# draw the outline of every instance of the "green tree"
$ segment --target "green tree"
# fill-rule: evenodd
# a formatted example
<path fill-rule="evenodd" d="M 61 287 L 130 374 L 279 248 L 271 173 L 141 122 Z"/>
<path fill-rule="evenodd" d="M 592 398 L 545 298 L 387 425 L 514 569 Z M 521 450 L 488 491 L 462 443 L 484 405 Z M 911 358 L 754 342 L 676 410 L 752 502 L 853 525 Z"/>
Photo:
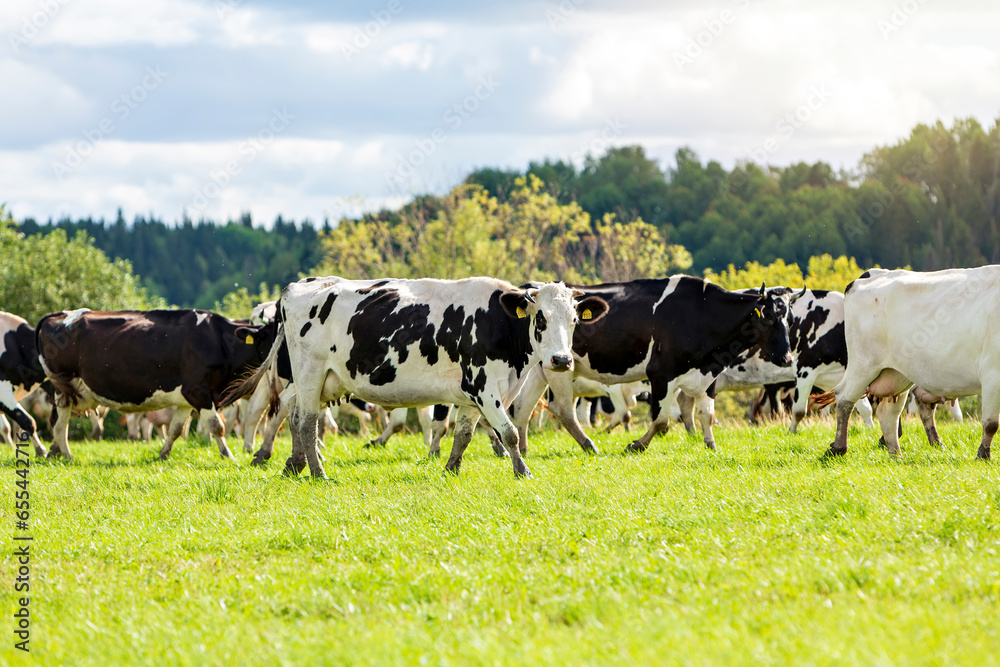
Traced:
<path fill-rule="evenodd" d="M 49 312 L 85 307 L 94 310 L 147 309 L 166 306 L 164 299 L 150 295 L 126 260 L 110 261 L 105 254 L 93 246 L 85 232 L 81 231 L 70 239 L 64 230 L 56 230 L 45 236 L 24 237 L 6 214 L 2 212 L 3 218 L 0 224 L 0 309 L 15 313 L 33 323 Z"/>
<path fill-rule="evenodd" d="M 214 311 L 232 320 L 249 319 L 254 308 L 261 303 L 278 300 L 281 295 L 282 288 L 277 285 L 270 286 L 266 283 L 261 282 L 256 293 L 251 294 L 247 288 L 242 286 L 225 295 L 222 300 L 215 303 Z"/>

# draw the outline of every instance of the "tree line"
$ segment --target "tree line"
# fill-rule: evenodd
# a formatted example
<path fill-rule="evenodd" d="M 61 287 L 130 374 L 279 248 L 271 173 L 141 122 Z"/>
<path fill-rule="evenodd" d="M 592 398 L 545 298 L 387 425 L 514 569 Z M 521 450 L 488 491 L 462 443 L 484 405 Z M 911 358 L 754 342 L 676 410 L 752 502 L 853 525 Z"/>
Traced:
<path fill-rule="evenodd" d="M 69 238 L 83 233 L 106 257 L 126 259 L 149 292 L 176 306 L 210 308 L 235 289 L 242 286 L 256 287 L 260 283 L 284 285 L 315 267 L 319 261 L 319 231 L 308 221 L 296 224 L 279 216 L 269 230 L 255 225 L 249 213 L 224 225 L 204 220 L 196 223 L 189 219 L 172 226 L 158 219 L 138 216 L 128 224 L 119 212 L 117 219 L 110 223 L 89 218 L 42 224 L 30 219 L 20 223 L 19 231 L 26 236 L 45 235 L 61 229 Z"/>
<path fill-rule="evenodd" d="M 382 210 L 318 229 L 307 221 L 297 224 L 278 217 L 269 230 L 255 225 L 248 214 L 224 224 L 186 219 L 173 226 L 152 218 L 62 221 L 42 225 L 33 220 L 2 222 L 3 257 L 41 257 L 42 263 L 21 259 L 0 265 L 0 309 L 15 310 L 10 304 L 32 301 L 55 308 L 106 303 L 159 304 L 212 308 L 243 318 L 248 304 L 277 294 L 276 288 L 307 274 L 336 274 L 354 278 L 491 275 L 515 282 L 556 279 L 585 283 L 661 276 L 682 271 L 707 276 L 728 287 L 808 281 L 811 287 L 840 288 L 871 265 L 926 270 L 1000 262 L 1000 121 L 987 130 L 972 118 L 951 124 L 918 125 L 901 141 L 871 150 L 854 171 L 836 171 L 824 162 L 779 167 L 742 163 L 727 171 L 716 160 L 705 163 L 689 148 L 678 149 L 673 164 L 662 169 L 640 146 L 614 147 L 578 167 L 563 161 L 532 162 L 525 171 L 478 168 L 448 194 L 419 196 L 398 210 Z M 98 286 L 71 285 L 74 275 L 121 287 L 122 298 L 115 300 Z M 77 259 L 65 266 L 59 266 L 62 251 Z M 102 267 L 87 274 L 86 261 Z M 56 298 L 61 289 L 74 299 Z M 88 244 L 101 256 L 86 254 Z"/>

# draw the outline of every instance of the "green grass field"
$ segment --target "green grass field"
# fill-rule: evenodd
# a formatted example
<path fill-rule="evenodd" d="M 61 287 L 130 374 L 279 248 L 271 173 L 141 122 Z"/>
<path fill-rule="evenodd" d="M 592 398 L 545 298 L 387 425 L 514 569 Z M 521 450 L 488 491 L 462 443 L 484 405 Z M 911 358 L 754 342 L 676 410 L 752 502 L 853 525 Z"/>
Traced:
<path fill-rule="evenodd" d="M 916 421 L 909 421 L 901 460 L 892 460 L 875 446 L 875 432 L 855 426 L 847 458 L 824 463 L 818 459 L 832 438 L 832 422 L 808 421 L 795 437 L 778 425 L 761 428 L 718 427 L 716 453 L 675 427 L 642 455 L 621 456 L 628 434 L 598 435 L 602 455 L 587 458 L 563 431 L 534 434 L 528 461 L 536 479 L 515 480 L 508 461 L 495 460 L 484 435 L 477 434 L 458 478 L 443 474 L 443 460 L 427 460 L 418 436 L 395 437 L 386 450 L 366 450 L 355 437 L 327 438 L 327 482 L 284 478 L 278 473 L 291 444 L 283 438 L 268 469 L 251 469 L 242 451 L 236 464 L 220 460 L 213 446 L 180 441 L 168 463 L 153 462 L 157 444 L 75 443 L 76 462 L 31 462 L 31 655 L 14 651 L 12 629 L 15 471 L 11 451 L 2 455 L 5 629 L 0 661 L 11 664 L 431 664 L 748 664 L 975 665 L 1000 663 L 999 471 L 996 465 L 973 461 L 980 436 L 977 422 L 941 425 L 944 449 L 930 449 Z"/>

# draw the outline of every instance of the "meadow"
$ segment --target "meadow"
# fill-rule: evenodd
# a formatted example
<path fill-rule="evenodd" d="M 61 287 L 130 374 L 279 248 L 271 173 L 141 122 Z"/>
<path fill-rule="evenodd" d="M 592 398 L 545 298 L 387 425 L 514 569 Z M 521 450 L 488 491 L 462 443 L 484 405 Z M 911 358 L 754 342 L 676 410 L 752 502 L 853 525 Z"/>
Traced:
<path fill-rule="evenodd" d="M 1000 663 L 999 469 L 974 460 L 980 429 L 975 421 L 941 424 L 944 449 L 931 449 L 916 421 L 908 420 L 902 459 L 893 460 L 875 446 L 875 432 L 853 425 L 850 454 L 842 460 L 819 460 L 833 434 L 833 422 L 810 420 L 792 437 L 778 424 L 757 428 L 730 425 L 717 427 L 718 452 L 676 427 L 640 455 L 621 455 L 629 434 L 598 435 L 600 456 L 586 456 L 562 430 L 534 433 L 528 458 L 535 480 L 515 480 L 508 461 L 494 458 L 484 434 L 477 434 L 458 478 L 443 473 L 443 460 L 427 460 L 419 436 L 394 437 L 386 450 L 364 450 L 356 437 L 328 437 L 325 452 L 328 483 L 280 476 L 291 442 L 282 436 L 268 468 L 252 468 L 241 451 L 235 463 L 222 461 L 208 443 L 179 441 L 169 461 L 155 462 L 156 444 L 123 442 L 75 443 L 76 461 L 31 461 L 31 654 L 14 651 L 12 634 L 5 631 L 0 660 L 6 664 L 70 665 L 165 664 L 191 665 L 280 664 L 580 665 L 653 664 L 979 665 Z M 3 605 L 8 629 L 17 597 L 13 590 L 14 453 L 2 454 L 5 531 Z"/>

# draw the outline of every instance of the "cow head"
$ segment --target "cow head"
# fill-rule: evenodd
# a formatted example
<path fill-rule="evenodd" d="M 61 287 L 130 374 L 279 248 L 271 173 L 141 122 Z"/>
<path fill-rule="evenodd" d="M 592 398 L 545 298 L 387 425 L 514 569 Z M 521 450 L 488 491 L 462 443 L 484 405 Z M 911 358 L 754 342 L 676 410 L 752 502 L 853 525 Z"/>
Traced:
<path fill-rule="evenodd" d="M 277 334 L 277 323 L 273 321 L 267 324 L 260 325 L 240 326 L 234 332 L 238 342 L 237 346 L 241 353 L 239 357 L 246 359 L 248 364 L 252 366 L 259 366 L 267 358 Z"/>
<path fill-rule="evenodd" d="M 501 295 L 501 304 L 508 316 L 517 319 L 530 319 L 529 332 L 545 369 L 562 372 L 573 370 L 572 344 L 574 328 L 579 322 L 585 325 L 598 321 L 606 314 L 609 305 L 598 296 L 587 296 L 582 292 L 572 290 L 561 283 L 545 283 L 537 287 L 533 287 L 526 290 L 511 290 Z"/>
<path fill-rule="evenodd" d="M 764 360 L 782 367 L 791 366 L 793 359 L 790 350 L 789 332 L 790 304 L 805 294 L 806 288 L 797 294 L 786 288 L 775 288 L 770 290 L 762 283 L 758 296 L 757 304 L 752 316 L 752 323 L 757 345 Z"/>

